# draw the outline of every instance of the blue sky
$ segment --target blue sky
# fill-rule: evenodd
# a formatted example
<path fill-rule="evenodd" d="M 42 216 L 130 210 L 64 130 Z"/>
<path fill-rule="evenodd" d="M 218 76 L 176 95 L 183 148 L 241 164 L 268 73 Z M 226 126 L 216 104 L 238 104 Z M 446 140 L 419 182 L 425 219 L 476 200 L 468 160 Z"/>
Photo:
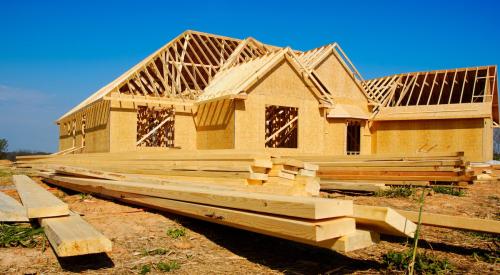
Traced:
<path fill-rule="evenodd" d="M 305 50 L 333 42 L 338 42 L 366 79 L 396 73 L 425 70 L 496 64 L 500 63 L 500 1 L 351 1 L 293 1 L 245 1 L 238 3 L 234 1 L 190 1 L 186 3 L 161 1 L 69 1 L 18 1 L 0 1 L 0 138 L 8 138 L 10 150 L 22 149 L 56 151 L 58 130 L 53 121 L 69 109 L 186 29 L 191 29 L 240 38 L 251 36 L 265 43 Z"/>

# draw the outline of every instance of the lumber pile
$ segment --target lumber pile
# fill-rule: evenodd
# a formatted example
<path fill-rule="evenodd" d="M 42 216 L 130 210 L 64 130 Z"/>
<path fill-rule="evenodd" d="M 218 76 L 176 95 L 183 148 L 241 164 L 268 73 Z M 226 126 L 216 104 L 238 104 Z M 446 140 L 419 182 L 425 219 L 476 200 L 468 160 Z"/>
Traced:
<path fill-rule="evenodd" d="M 60 257 L 64 257 L 91 254 L 97 253 L 110 252 L 112 248 L 111 241 L 95 229 L 78 215 L 70 211 L 67 205 L 49 192 L 24 175 L 14 175 L 13 180 L 22 203 L 22 205 L 14 199 L 0 192 L 0 222 L 26 222 L 32 220 L 38 221 L 43 228 L 45 234 L 55 253 Z"/>
<path fill-rule="evenodd" d="M 469 168 L 469 164 L 463 159 L 463 152 L 455 153 L 431 154 L 422 154 L 411 156 L 377 155 L 337 156 L 295 156 L 294 158 L 314 164 L 319 166 L 317 173 L 321 180 L 321 188 L 325 190 L 345 190 L 375 192 L 383 189 L 387 186 L 402 185 L 420 186 L 439 185 L 466 185 L 473 182 L 475 175 Z"/>
<path fill-rule="evenodd" d="M 170 212 L 190 217 L 311 245 L 335 250 L 341 252 L 351 251 L 372 245 L 379 241 L 379 232 L 400 236 L 412 236 L 413 232 L 401 231 L 397 228 L 392 231 L 379 229 L 394 228 L 394 224 L 407 223 L 416 226 L 401 215 L 388 216 L 381 215 L 372 219 L 368 217 L 361 222 L 357 220 L 369 215 L 373 207 L 369 206 L 356 212 L 352 201 L 305 196 L 297 196 L 266 194 L 211 184 L 170 182 L 152 176 L 148 177 L 99 171 L 91 177 L 88 170 L 68 167 L 52 172 L 39 172 L 46 182 L 57 186 L 103 197 L 117 199 L 128 203 Z M 292 164 L 289 160 L 277 160 L 275 165 Z M 298 162 L 293 165 L 309 170 L 313 168 Z"/>
<path fill-rule="evenodd" d="M 483 182 L 487 183 L 496 182 L 500 179 L 500 164 L 497 164 L 497 162 L 493 162 L 491 163 L 471 163 L 469 167 L 468 168 L 469 172 L 474 175 L 475 181 L 473 182 Z"/>
<path fill-rule="evenodd" d="M 22 168 L 31 168 L 44 171 L 54 171 L 71 174 L 73 172 L 84 173 L 88 176 L 92 177 L 110 179 L 119 179 L 113 176 L 117 173 L 126 174 L 128 179 L 133 178 L 142 182 L 150 182 L 152 177 L 168 182 L 175 182 L 180 184 L 207 183 L 255 192 L 287 195 L 306 196 L 318 196 L 320 187 L 319 181 L 316 177 L 317 166 L 309 163 L 287 158 L 283 159 L 269 156 L 265 154 L 218 152 L 203 153 L 197 152 L 163 154 L 155 152 L 147 153 L 143 152 L 133 153 L 101 153 L 55 156 L 36 159 L 31 156 L 27 158 L 21 158 L 16 162 L 16 166 Z"/>

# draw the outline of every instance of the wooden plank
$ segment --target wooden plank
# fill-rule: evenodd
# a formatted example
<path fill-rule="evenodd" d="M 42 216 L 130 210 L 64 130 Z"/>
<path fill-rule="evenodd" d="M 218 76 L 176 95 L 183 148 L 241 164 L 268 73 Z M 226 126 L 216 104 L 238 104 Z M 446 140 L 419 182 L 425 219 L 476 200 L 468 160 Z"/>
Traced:
<path fill-rule="evenodd" d="M 386 175 L 388 176 L 380 175 L 381 176 L 375 175 L 318 175 L 323 179 L 346 180 L 352 179 L 363 180 L 369 180 L 390 181 L 394 181 L 392 180 L 398 181 L 404 179 L 404 180 L 419 181 L 440 181 L 451 182 L 470 181 L 474 180 L 474 177 L 464 176 L 394 176 Z"/>
<path fill-rule="evenodd" d="M 33 181 L 28 177 L 24 175 L 14 175 L 13 179 L 22 202 L 26 210 L 27 216 L 29 218 L 33 218 L 50 217 L 68 215 L 69 213 L 68 205 L 63 202 L 49 192 Z"/>
<path fill-rule="evenodd" d="M 26 211 L 22 204 L 20 204 L 17 200 L 0 191 L 0 222 L 25 222 L 29 221 L 26 215 Z"/>
<path fill-rule="evenodd" d="M 416 230 L 417 225 L 391 208 L 385 207 L 361 205 L 354 205 L 354 214 L 353 216 L 356 220 L 356 224 L 357 228 L 369 230 L 391 235 L 406 237 L 413 237 Z"/>
<path fill-rule="evenodd" d="M 226 190 L 184 186 L 169 184 L 159 185 L 155 184 L 102 180 L 52 176 L 51 178 L 77 185 L 90 186 L 103 189 L 153 196 L 171 199 L 239 209 L 251 211 L 304 218 L 313 219 L 322 219 L 352 215 L 352 201 L 344 200 L 338 200 L 309 197 L 296 197 Z"/>
<path fill-rule="evenodd" d="M 110 252 L 112 249 L 112 242 L 84 220 L 77 214 L 71 213 L 71 215 L 62 217 L 40 218 L 40 223 L 44 230 L 46 236 L 54 250 L 59 257 L 64 257 L 91 254 L 97 253 Z"/>
<path fill-rule="evenodd" d="M 343 182 L 320 182 L 321 190 L 335 190 L 352 191 L 375 192 L 380 192 L 380 191 L 389 189 L 389 187 L 382 183 L 377 183 L 373 184 L 369 183 L 344 182 Z"/>
<path fill-rule="evenodd" d="M 447 228 L 466 230 L 482 232 L 489 233 L 500 234 L 500 221 L 466 217 L 462 216 L 455 216 L 439 214 L 430 213 L 422 212 L 422 224 L 431 226 Z M 414 211 L 397 210 L 397 212 L 414 222 L 418 222 L 418 212 Z"/>
<path fill-rule="evenodd" d="M 114 198 L 126 202 L 186 216 L 211 222 L 259 233 L 272 236 L 300 242 L 318 242 L 341 237 L 356 232 L 354 219 L 346 217 L 313 221 L 261 214 L 257 213 L 206 205 L 167 199 L 100 188 L 86 185 L 86 186 L 77 185 L 63 181 L 52 179 L 47 179 L 50 183 L 67 188 L 83 191 Z"/>

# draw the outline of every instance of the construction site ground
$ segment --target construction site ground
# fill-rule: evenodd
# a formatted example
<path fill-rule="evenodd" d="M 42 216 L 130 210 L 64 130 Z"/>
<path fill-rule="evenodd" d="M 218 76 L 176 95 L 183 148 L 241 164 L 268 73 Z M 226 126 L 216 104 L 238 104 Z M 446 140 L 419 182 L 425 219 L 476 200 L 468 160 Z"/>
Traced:
<path fill-rule="evenodd" d="M 408 239 L 383 236 L 380 244 L 343 255 L 338 253 L 257 234 L 167 213 L 155 211 L 43 185 L 69 205 L 70 209 L 78 213 L 113 242 L 113 251 L 109 253 L 65 258 L 57 258 L 48 244 L 30 248 L 16 247 L 0 248 L 0 274 L 67 274 L 75 272 L 86 274 L 139 274 L 150 266 L 151 274 L 162 273 L 157 267 L 157 263 L 174 263 L 173 274 L 380 274 L 393 273 L 384 266 L 383 255 L 391 251 L 406 251 L 412 242 Z M 498 255 L 499 243 L 498 236 L 423 226 L 418 250 L 440 259 L 447 259 L 454 268 L 454 274 L 500 274 L 499 262 L 488 260 L 483 255 Z M 436 193 L 425 196 L 424 211 L 435 213 L 494 219 L 500 218 L 500 192 L 497 183 L 475 183 L 462 197 Z M 355 203 L 394 207 L 392 208 L 418 211 L 418 196 L 395 198 L 376 196 L 351 196 L 332 194 L 337 197 L 354 200 Z M 18 199 L 8 171 L 4 169 L 0 174 L 0 190 Z M 40 184 L 40 179 L 34 178 Z"/>

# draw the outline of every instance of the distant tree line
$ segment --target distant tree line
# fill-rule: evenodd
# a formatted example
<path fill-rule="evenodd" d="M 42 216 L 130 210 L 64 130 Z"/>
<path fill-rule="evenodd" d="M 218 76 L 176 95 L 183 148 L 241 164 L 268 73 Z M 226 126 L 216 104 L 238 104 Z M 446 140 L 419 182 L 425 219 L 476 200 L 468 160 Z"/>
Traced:
<path fill-rule="evenodd" d="M 8 159 L 12 161 L 15 161 L 16 156 L 38 155 L 44 155 L 51 154 L 46 152 L 41 151 L 25 150 L 24 149 L 13 151 L 7 151 L 8 147 L 8 142 L 5 138 L 0 138 L 0 159 Z"/>

